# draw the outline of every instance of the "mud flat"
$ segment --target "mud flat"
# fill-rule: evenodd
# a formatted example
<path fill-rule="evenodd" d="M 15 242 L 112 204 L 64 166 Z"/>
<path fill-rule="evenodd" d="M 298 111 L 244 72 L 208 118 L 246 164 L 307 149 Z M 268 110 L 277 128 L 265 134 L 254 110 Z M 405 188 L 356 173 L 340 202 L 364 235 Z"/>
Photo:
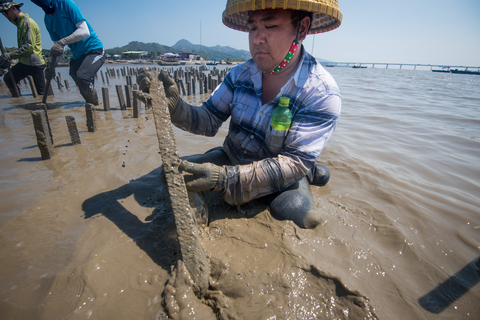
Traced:
<path fill-rule="evenodd" d="M 126 84 L 126 78 L 117 72 L 107 85 L 98 80 L 95 88 L 109 87 L 110 111 L 105 111 L 102 104 L 95 107 L 97 131 L 89 133 L 82 99 L 74 85 L 68 90 L 54 86 L 55 95 L 49 99 L 48 115 L 55 140 L 53 158 L 42 161 L 37 145 L 29 105 L 39 102 L 28 94 L 28 86 L 21 84 L 23 98 L 10 99 L 5 85 L 0 85 L 0 105 L 5 114 L 4 125 L 0 127 L 0 250 L 0 313 L 2 319 L 161 319 L 420 319 L 478 318 L 479 276 L 474 273 L 480 242 L 477 204 L 460 196 L 477 188 L 464 183 L 458 192 L 450 185 L 448 194 L 438 198 L 444 187 L 430 191 L 442 165 L 430 162 L 428 169 L 420 163 L 402 162 L 404 146 L 391 119 L 371 117 L 348 105 L 370 106 L 363 90 L 351 91 L 362 84 L 350 73 L 359 71 L 338 69 L 335 77 L 344 91 L 345 117 L 321 158 L 332 172 L 332 180 L 325 188 L 314 188 L 313 193 L 324 218 L 323 223 L 313 230 L 301 229 L 291 222 L 274 220 L 266 208 L 256 201 L 238 208 L 227 205 L 219 193 L 212 193 L 209 202 L 210 224 L 198 228 L 198 238 L 205 252 L 209 267 L 208 291 L 201 300 L 194 293 L 192 281 L 179 259 L 181 255 L 167 189 L 159 181 L 161 160 L 153 114 L 142 105 L 140 117 L 134 118 L 132 108 L 121 109 L 114 86 Z M 196 136 L 173 129 L 180 156 L 199 153 L 222 144 L 228 129 L 227 123 L 214 138 Z M 430 305 L 435 297 L 460 277 L 469 287 L 440 307 Z M 399 80 L 386 71 L 366 70 L 364 76 L 377 85 Z M 65 120 L 66 115 L 75 118 L 82 144 L 72 145 Z M 200 104 L 209 94 L 184 97 L 191 104 Z M 442 148 L 426 149 L 418 145 L 419 153 L 409 152 L 417 157 Z M 359 125 L 359 119 L 370 119 L 374 124 L 365 128 Z M 399 179 L 396 165 L 391 168 L 381 163 L 395 164 L 405 169 Z M 58 68 L 64 79 L 68 79 L 68 68 Z M 358 146 L 358 134 L 363 136 L 366 145 Z"/>

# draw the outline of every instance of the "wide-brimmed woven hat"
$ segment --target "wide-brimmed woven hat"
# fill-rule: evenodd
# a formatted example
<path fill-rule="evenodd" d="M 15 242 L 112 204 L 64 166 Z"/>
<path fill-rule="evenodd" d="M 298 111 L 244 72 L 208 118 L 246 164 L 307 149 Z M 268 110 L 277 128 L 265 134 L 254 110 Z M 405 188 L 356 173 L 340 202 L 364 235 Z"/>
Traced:
<path fill-rule="evenodd" d="M 19 7 L 23 6 L 23 3 L 16 3 L 11 1 L 1 0 L 0 1 L 0 12 L 6 11 L 12 7 L 12 6 L 16 6 Z"/>
<path fill-rule="evenodd" d="M 339 8 L 338 0 L 227 0 L 226 8 L 222 16 L 222 20 L 225 25 L 231 28 L 242 31 L 248 31 L 247 25 L 248 15 L 248 11 L 271 9 L 296 10 L 311 12 L 313 13 L 313 17 L 309 34 L 323 33 L 335 29 L 340 26 L 343 16 Z"/>

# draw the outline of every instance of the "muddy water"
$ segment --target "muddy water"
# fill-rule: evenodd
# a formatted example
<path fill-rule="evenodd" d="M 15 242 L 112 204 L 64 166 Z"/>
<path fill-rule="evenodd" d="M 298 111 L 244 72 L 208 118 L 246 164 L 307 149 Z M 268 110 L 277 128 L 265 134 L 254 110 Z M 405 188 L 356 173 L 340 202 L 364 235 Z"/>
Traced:
<path fill-rule="evenodd" d="M 377 317 L 383 319 L 476 319 L 480 316 L 478 274 L 473 264 L 480 254 L 480 176 L 479 77 L 437 74 L 425 71 L 329 68 L 339 84 L 344 98 L 342 117 L 337 129 L 320 160 L 330 168 L 333 178 L 327 186 L 312 190 L 325 221 L 314 230 L 299 229 L 292 222 L 274 220 L 266 209 L 255 203 L 244 205 L 239 209 L 226 205 L 218 194 L 213 193 L 210 200 L 211 224 L 199 231 L 211 267 L 210 290 L 203 302 L 194 297 L 188 277 L 181 264 L 177 265 L 178 248 L 167 192 L 158 180 L 158 169 L 161 164 L 153 116 L 142 108 L 142 118 L 134 119 L 132 110 L 123 111 L 119 109 L 114 84 L 126 84 L 124 77 L 110 79 L 110 113 L 97 106 L 97 133 L 88 133 L 81 98 L 65 68 L 60 70 L 62 77 L 70 81 L 71 91 L 54 89 L 56 96 L 48 99 L 53 108 L 49 112 L 55 142 L 54 157 L 46 162 L 41 160 L 29 111 L 24 106 L 36 101 L 22 84 L 23 98 L 10 99 L 4 84 L 0 85 L 0 106 L 5 112 L 5 125 L 0 128 L 0 249 L 0 312 L 2 319 L 159 319 L 169 316 L 180 319 L 221 318 L 258 319 L 360 319 Z M 227 129 L 225 125 L 216 138 L 197 137 L 174 129 L 180 156 L 199 153 L 221 144 Z M 66 114 L 74 116 L 80 132 L 81 145 L 71 145 L 65 119 Z M 185 100 L 197 105 L 207 97 L 198 95 Z M 97 90 L 103 85 L 100 77 Z"/>

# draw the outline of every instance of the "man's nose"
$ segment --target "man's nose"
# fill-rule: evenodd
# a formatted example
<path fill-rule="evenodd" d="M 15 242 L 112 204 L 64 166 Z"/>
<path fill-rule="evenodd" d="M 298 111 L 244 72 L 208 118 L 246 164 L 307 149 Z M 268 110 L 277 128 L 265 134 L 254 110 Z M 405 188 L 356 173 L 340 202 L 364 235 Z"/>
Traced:
<path fill-rule="evenodd" d="M 254 44 L 262 44 L 266 42 L 265 34 L 264 30 L 261 30 L 260 28 L 256 30 L 254 34 Z"/>

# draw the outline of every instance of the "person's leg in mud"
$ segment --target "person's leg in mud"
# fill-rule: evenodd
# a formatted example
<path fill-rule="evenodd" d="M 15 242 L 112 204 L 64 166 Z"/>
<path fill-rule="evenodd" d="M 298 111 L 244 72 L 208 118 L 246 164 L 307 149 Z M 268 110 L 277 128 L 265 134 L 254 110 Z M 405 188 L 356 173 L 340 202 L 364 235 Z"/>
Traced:
<path fill-rule="evenodd" d="M 13 97 L 15 93 L 14 88 L 14 86 L 17 86 L 18 92 L 21 96 L 21 91 L 19 86 L 16 84 L 19 82 L 23 79 L 28 76 L 27 70 L 25 69 L 23 64 L 21 63 L 17 63 L 17 64 L 12 67 L 11 67 L 10 71 L 5 74 L 4 77 L 4 81 Z M 15 81 L 15 83 L 12 83 L 10 72 L 12 74 Z"/>
<path fill-rule="evenodd" d="M 319 211 L 317 210 L 315 200 L 310 189 L 310 185 L 323 186 L 327 184 L 330 178 L 330 174 L 328 168 L 317 163 L 308 174 L 304 178 L 290 186 L 286 190 L 264 197 L 264 201 L 270 208 L 270 212 L 273 217 L 278 220 L 290 220 L 297 224 L 300 228 L 315 228 L 321 221 L 321 216 Z"/>
<path fill-rule="evenodd" d="M 11 68 L 11 71 L 14 76 L 16 83 L 21 82 L 20 81 L 29 76 L 32 76 L 36 90 L 38 95 L 43 95 L 45 87 L 44 65 L 40 66 L 33 66 L 25 65 L 21 63 L 17 63 L 16 65 Z M 13 96 L 14 86 L 13 88 L 9 72 L 4 76 L 4 80 Z M 20 89 L 17 85 L 18 90 L 21 95 Z"/>
<path fill-rule="evenodd" d="M 45 86 L 45 77 L 44 73 L 45 65 L 40 65 L 42 66 L 31 66 L 32 72 L 31 70 L 31 75 L 33 79 L 36 90 L 38 95 L 42 96 L 44 94 Z"/>
<path fill-rule="evenodd" d="M 98 105 L 97 97 L 94 92 L 94 88 L 95 76 L 97 72 L 102 66 L 105 60 L 104 51 L 103 49 L 96 49 L 88 52 L 81 57 L 75 60 L 71 60 L 69 74 L 74 80 L 78 87 L 81 94 L 87 103 L 90 103 L 94 105 Z"/>

